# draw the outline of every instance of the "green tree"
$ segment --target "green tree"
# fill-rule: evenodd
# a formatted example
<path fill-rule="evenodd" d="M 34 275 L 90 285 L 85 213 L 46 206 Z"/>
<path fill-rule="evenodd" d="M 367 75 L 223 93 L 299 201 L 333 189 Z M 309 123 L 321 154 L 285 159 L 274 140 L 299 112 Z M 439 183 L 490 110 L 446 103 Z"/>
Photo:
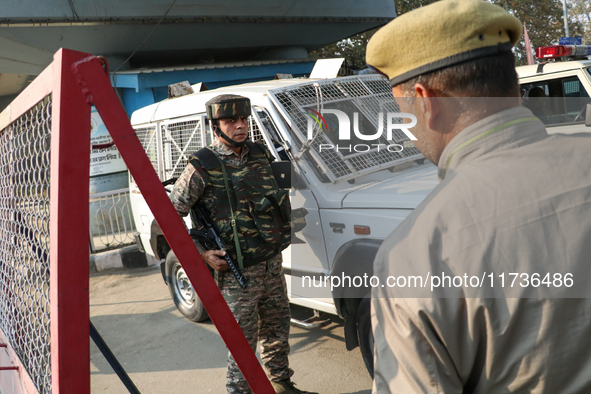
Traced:
<path fill-rule="evenodd" d="M 329 45 L 314 51 L 310 52 L 309 57 L 314 59 L 318 59 L 340 57 L 344 57 L 347 61 L 349 66 L 353 69 L 361 69 L 366 66 L 365 57 L 365 51 L 368 41 L 379 28 L 375 28 L 358 34 Z M 398 16 L 413 9 L 432 3 L 437 0 L 394 0 Z"/>
<path fill-rule="evenodd" d="M 395 4 L 398 17 L 399 16 L 407 12 L 423 6 L 430 4 L 438 0 L 394 0 Z"/>
<path fill-rule="evenodd" d="M 535 48 L 559 44 L 558 43 L 559 38 L 565 36 L 563 13 L 563 9 L 561 0 L 488 0 L 507 9 L 510 13 L 518 18 L 522 23 L 526 25 L 528 33 L 535 56 Z M 517 62 L 522 65 L 527 64 L 525 46 L 525 40 L 523 36 L 516 46 L 517 58 Z M 569 20 L 570 36 L 581 35 L 582 31 L 582 27 L 580 23 L 571 17 Z"/>
<path fill-rule="evenodd" d="M 582 29 L 581 35 L 583 38 L 583 44 L 587 45 L 591 45 L 591 2 L 588 0 L 568 0 L 568 4 L 569 20 L 572 20 L 573 20 L 579 23 Z M 569 28 L 571 28 L 570 22 L 569 22 Z"/>
<path fill-rule="evenodd" d="M 528 33 L 535 56 L 535 48 L 544 46 L 556 45 L 559 38 L 565 36 L 562 4 L 561 0 L 487 0 L 504 8 L 526 25 Z M 365 49 L 370 38 L 379 29 L 372 29 L 324 47 L 310 53 L 310 57 L 316 59 L 320 58 L 343 57 L 347 60 L 350 67 L 354 69 L 359 69 L 365 67 Z M 583 41 L 591 45 L 591 0 L 568 0 L 569 6 L 569 28 L 571 36 L 584 36 Z M 433 3 L 438 0 L 394 0 L 398 16 L 419 7 Z M 526 63 L 525 41 L 523 37 L 516 46 L 517 63 L 522 65 Z"/>
<path fill-rule="evenodd" d="M 342 57 L 346 59 L 349 66 L 353 69 L 360 69 L 365 67 L 365 49 L 370 38 L 378 29 L 376 28 L 353 36 L 329 45 L 312 52 L 310 52 L 309 57 L 315 59 Z"/>

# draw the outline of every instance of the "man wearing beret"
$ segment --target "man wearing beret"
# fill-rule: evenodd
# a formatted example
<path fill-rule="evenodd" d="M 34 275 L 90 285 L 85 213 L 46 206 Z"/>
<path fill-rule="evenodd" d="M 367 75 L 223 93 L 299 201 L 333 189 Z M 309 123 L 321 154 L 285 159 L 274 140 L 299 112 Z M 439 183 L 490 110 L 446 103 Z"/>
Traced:
<path fill-rule="evenodd" d="M 521 22 L 500 7 L 481 0 L 442 0 L 398 17 L 375 34 L 367 46 L 367 63 L 391 80 L 393 94 L 402 111 L 416 115 L 418 125 L 411 130 L 422 153 L 438 167 L 439 185 L 384 242 L 376 257 L 373 270 L 383 284 L 389 276 L 420 277 L 426 286 L 422 289 L 385 286 L 372 289 L 372 320 L 375 342 L 375 393 L 591 393 L 591 307 L 589 292 L 591 244 L 591 178 L 589 162 L 591 134 L 548 135 L 542 122 L 527 109 L 520 106 L 518 82 L 511 48 L 521 37 Z"/>

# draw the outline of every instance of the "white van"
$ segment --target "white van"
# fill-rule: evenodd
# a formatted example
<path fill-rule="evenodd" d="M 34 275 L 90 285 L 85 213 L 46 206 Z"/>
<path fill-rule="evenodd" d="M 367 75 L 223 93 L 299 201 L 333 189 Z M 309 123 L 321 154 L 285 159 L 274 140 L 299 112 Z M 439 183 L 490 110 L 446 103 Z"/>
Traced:
<path fill-rule="evenodd" d="M 180 176 L 189 156 L 212 141 L 212 134 L 206 123 L 205 102 L 219 94 L 237 94 L 250 98 L 254 114 L 250 118 L 250 139 L 264 142 L 278 160 L 287 159 L 291 161 L 294 173 L 290 193 L 292 209 L 305 208 L 305 226 L 293 235 L 291 246 L 284 251 L 284 267 L 291 302 L 314 310 L 317 320 L 320 312 L 342 316 L 345 321 L 346 347 L 350 350 L 359 345 L 368 370 L 372 371 L 372 338 L 369 309 L 369 285 L 356 286 L 357 282 L 331 289 L 331 277 L 356 279 L 371 276 L 373 259 L 382 241 L 418 205 L 437 183 L 436 167 L 426 161 L 405 133 L 395 129 L 389 141 L 383 136 L 374 141 L 361 140 L 353 133 L 349 146 L 338 145 L 338 116 L 328 114 L 333 110 L 342 111 L 358 123 L 351 128 L 366 134 L 376 134 L 378 113 L 398 112 L 388 81 L 377 74 L 327 80 L 287 79 L 253 83 L 217 89 L 166 100 L 135 111 L 130 119 L 162 182 Z M 138 242 L 145 252 L 159 259 L 165 259 L 170 250 L 135 183 L 130 179 L 131 203 L 138 234 Z M 196 321 L 208 318 L 187 277 L 175 258 L 169 258 L 162 266 L 162 271 L 176 305 L 187 318 Z M 321 325 L 322 321 L 296 321 L 298 325 L 310 327 Z M 320 126 L 310 115 L 315 112 L 325 114 Z"/>
<path fill-rule="evenodd" d="M 591 113 L 591 60 L 587 60 L 585 56 L 572 56 L 572 53 L 581 53 L 591 54 L 591 46 L 556 45 L 547 47 L 537 48 L 538 57 L 551 61 L 529 66 L 517 67 L 524 104 L 528 108 L 546 124 L 549 133 L 561 133 L 568 134 L 591 131 L 587 126 L 591 123 L 591 116 L 586 115 Z"/>
<path fill-rule="evenodd" d="M 370 322 L 369 293 L 371 288 L 364 279 L 359 287 L 353 283 L 330 289 L 334 278 L 371 278 L 373 260 L 382 241 L 426 196 L 437 183 L 436 167 L 427 162 L 402 130 L 394 130 L 390 141 L 382 136 L 376 141 L 366 141 L 354 136 L 348 145 L 339 145 L 336 110 L 345 113 L 361 133 L 374 134 L 378 127 L 379 113 L 398 112 L 388 81 L 379 75 L 365 75 L 328 80 L 290 79 L 267 81 L 222 88 L 166 100 L 134 112 L 131 121 L 162 182 L 180 176 L 190 155 L 212 142 L 212 134 L 205 122 L 205 102 L 219 94 L 238 94 L 250 98 L 254 112 L 250 119 L 250 139 L 264 142 L 278 160 L 289 159 L 293 166 L 294 178 L 290 192 L 292 210 L 306 208 L 305 226 L 292 236 L 292 245 L 284 251 L 284 267 L 291 302 L 318 312 L 338 315 L 344 319 L 346 345 L 349 350 L 359 346 L 368 370 L 373 371 L 373 341 Z M 546 104 L 555 112 L 544 119 L 550 133 L 590 132 L 591 114 L 591 61 L 571 61 L 518 68 L 525 106 L 533 104 L 532 88 L 538 87 L 554 99 Z M 130 178 L 131 200 L 139 244 L 148 254 L 167 261 L 161 265 L 163 276 L 181 313 L 194 322 L 206 319 L 207 315 L 177 259 L 167 258 L 170 249 L 134 182 Z M 297 322 L 301 326 L 314 327 L 323 323 Z M 314 116 L 323 113 L 324 119 Z"/>

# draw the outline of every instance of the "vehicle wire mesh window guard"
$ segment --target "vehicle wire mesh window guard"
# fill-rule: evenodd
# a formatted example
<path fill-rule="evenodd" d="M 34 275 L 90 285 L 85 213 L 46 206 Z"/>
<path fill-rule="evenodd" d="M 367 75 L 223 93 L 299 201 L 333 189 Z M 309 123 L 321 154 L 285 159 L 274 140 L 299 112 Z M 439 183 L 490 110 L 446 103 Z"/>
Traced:
<path fill-rule="evenodd" d="M 203 142 L 201 136 L 201 120 L 192 120 L 165 124 L 161 125 L 165 168 L 165 180 L 175 177 L 179 177 L 187 164 L 188 158 L 203 146 Z"/>
<path fill-rule="evenodd" d="M 318 81 L 296 86 L 270 90 L 270 96 L 282 114 L 291 120 L 291 129 L 302 144 L 306 142 L 309 117 L 308 110 L 337 109 L 346 113 L 351 120 L 353 112 L 358 112 L 361 126 L 366 126 L 370 134 L 378 128 L 377 120 L 381 114 L 400 112 L 392 96 L 390 84 L 385 78 L 379 76 L 343 77 L 337 80 Z M 319 166 L 325 166 L 332 181 L 349 179 L 377 167 L 386 168 L 391 167 L 423 158 L 421 153 L 400 129 L 393 130 L 391 141 L 387 141 L 383 134 L 377 142 L 383 144 L 395 143 L 404 146 L 403 151 L 378 150 L 374 148 L 365 152 L 346 151 L 347 146 L 341 151 L 335 149 L 321 150 L 321 146 L 338 146 L 338 141 L 334 140 L 337 130 L 335 117 L 328 117 L 329 130 L 318 133 L 311 144 L 313 155 Z"/>
<path fill-rule="evenodd" d="M 138 137 L 156 172 L 158 173 L 157 143 L 156 132 L 156 125 L 152 125 L 154 126 L 143 127 L 135 129 L 136 134 Z"/>
<path fill-rule="evenodd" d="M 49 230 L 50 206 L 49 197 L 50 177 L 51 95 L 47 97 L 0 132 L 0 218 L 0 327 L 10 343 L 41 394 L 51 394 L 49 270 Z"/>

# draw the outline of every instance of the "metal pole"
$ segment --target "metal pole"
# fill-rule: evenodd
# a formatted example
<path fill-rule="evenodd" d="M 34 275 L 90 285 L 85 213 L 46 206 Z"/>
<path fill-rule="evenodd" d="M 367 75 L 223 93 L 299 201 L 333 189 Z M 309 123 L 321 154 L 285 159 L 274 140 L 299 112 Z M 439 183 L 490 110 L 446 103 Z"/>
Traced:
<path fill-rule="evenodd" d="M 71 65 L 91 55 L 61 49 L 54 55 L 53 74 L 51 133 L 50 245 L 50 300 L 51 370 L 52 394 L 87 394 L 91 393 L 90 382 L 89 293 L 89 255 L 85 245 L 88 241 L 89 221 L 90 125 L 90 106 L 82 93 Z"/>
<path fill-rule="evenodd" d="M 103 355 L 122 382 L 127 389 L 131 394 L 140 394 L 140 392 L 135 385 L 127 373 L 121 365 L 104 340 L 95 327 L 91 321 L 90 323 L 90 336 Z"/>
<path fill-rule="evenodd" d="M 568 22 L 568 14 L 566 0 L 562 0 L 563 6 L 563 16 L 564 20 L 565 32 L 566 37 L 570 37 Z"/>

